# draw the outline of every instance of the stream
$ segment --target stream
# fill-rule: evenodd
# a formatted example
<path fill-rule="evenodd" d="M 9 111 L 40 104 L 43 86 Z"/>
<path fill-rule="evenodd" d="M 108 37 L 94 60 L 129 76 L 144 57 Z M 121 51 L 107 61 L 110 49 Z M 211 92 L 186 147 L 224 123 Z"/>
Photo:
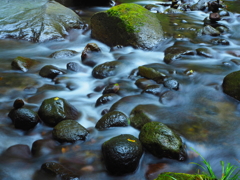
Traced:
<path fill-rule="evenodd" d="M 52 179 L 47 177 L 37 177 L 42 164 L 51 161 L 58 162 L 79 175 L 81 180 L 94 180 L 98 179 L 113 180 L 153 180 L 162 172 L 198 173 L 201 168 L 189 162 L 201 163 L 201 159 L 191 148 L 197 150 L 203 157 L 209 161 L 217 175 L 220 176 L 221 172 L 220 160 L 240 167 L 240 138 L 237 138 L 240 134 L 240 106 L 237 100 L 223 93 L 222 86 L 223 78 L 228 74 L 234 71 L 238 71 L 240 67 L 240 15 L 232 7 L 235 1 L 229 1 L 230 15 L 220 21 L 230 29 L 230 33 L 225 33 L 218 37 L 206 35 L 199 36 L 195 35 L 198 28 L 203 27 L 203 20 L 210 14 L 200 11 L 187 11 L 183 14 L 158 14 L 159 20 L 163 19 L 163 28 L 166 33 L 166 38 L 155 50 L 147 51 L 126 47 L 111 51 L 111 47 L 91 38 L 91 30 L 71 30 L 64 41 L 54 41 L 42 43 L 33 43 L 19 40 L 5 39 L 0 39 L 0 157 L 0 180 L 25 180 Z M 122 112 L 129 116 L 131 112 L 137 105 L 143 105 L 147 112 L 151 114 L 152 120 L 164 123 L 180 135 L 186 147 L 188 158 L 185 162 L 166 158 L 158 159 L 145 150 L 136 172 L 122 176 L 111 176 L 106 170 L 102 161 L 101 148 L 102 143 L 111 138 L 121 134 L 131 134 L 138 138 L 139 131 L 130 126 L 126 127 L 116 127 L 103 131 L 96 131 L 95 126 L 96 122 L 102 117 L 101 113 L 107 109 L 113 108 Z M 8 115 L 16 99 L 23 99 L 26 107 L 37 112 L 43 100 L 52 97 L 60 97 L 65 99 L 80 111 L 82 115 L 77 121 L 91 132 L 86 142 L 78 142 L 71 144 L 58 144 L 49 154 L 39 157 L 27 157 L 23 153 L 21 157 L 8 156 L 5 152 L 9 147 L 20 144 L 28 145 L 31 150 L 33 142 L 40 139 L 51 139 L 52 128 L 40 122 L 35 128 L 27 132 L 15 129 Z M 130 75 L 134 69 L 146 64 L 158 67 L 161 71 L 179 81 L 179 87 L 177 91 L 172 90 L 170 95 L 163 95 L 157 96 L 143 92 L 135 83 L 137 77 L 131 77 Z M 97 65 L 109 61 L 118 60 L 124 62 L 127 66 L 118 71 L 116 75 L 102 79 L 97 79 L 92 76 L 92 67 L 84 65 L 81 60 L 81 52 L 88 43 L 95 43 L 100 47 L 102 54 L 97 61 Z M 190 56 L 184 56 L 180 59 L 167 64 L 163 61 L 165 49 L 177 42 L 183 47 L 190 47 L 195 49 L 204 47 L 210 49 L 212 57 L 205 57 L 196 55 Z M 39 76 L 39 70 L 46 65 L 52 65 L 65 69 L 68 62 L 77 62 L 84 68 L 83 72 L 63 74 L 58 76 L 56 81 Z M 94 106 L 106 85 L 119 83 L 121 88 L 119 98 L 97 107 Z M 38 63 L 26 72 L 11 69 L 11 61 L 18 56 L 27 57 L 38 61 Z M 109 7 L 96 7 L 92 8 L 81 9 L 83 20 L 89 24 L 91 16 L 96 12 L 107 10 Z M 77 51 L 78 55 L 68 58 L 53 59 L 49 57 L 52 53 L 64 49 Z M 218 45 L 211 43 L 214 38 L 226 39 L 230 45 Z M 156 4 L 160 1 L 130 1 L 141 5 Z M 66 85 L 73 84 L 74 88 L 70 90 Z"/>

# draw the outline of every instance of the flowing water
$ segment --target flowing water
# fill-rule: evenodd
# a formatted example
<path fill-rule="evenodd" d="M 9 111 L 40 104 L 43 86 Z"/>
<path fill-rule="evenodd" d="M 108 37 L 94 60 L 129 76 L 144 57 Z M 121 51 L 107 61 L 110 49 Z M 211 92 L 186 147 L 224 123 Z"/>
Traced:
<path fill-rule="evenodd" d="M 222 82 L 224 77 L 231 72 L 239 70 L 239 65 L 230 60 L 239 61 L 240 45 L 239 33 L 240 21 L 237 13 L 231 13 L 227 19 L 220 22 L 230 27 L 230 32 L 220 36 L 231 44 L 227 46 L 210 44 L 210 40 L 217 37 L 205 36 L 195 37 L 196 29 L 203 26 L 203 20 L 209 14 L 198 11 L 190 11 L 182 15 L 169 15 L 159 14 L 159 18 L 164 19 L 163 23 L 167 38 L 155 49 L 151 51 L 139 50 L 127 47 L 111 52 L 108 46 L 91 38 L 90 31 L 72 30 L 64 42 L 49 42 L 38 44 L 16 40 L 0 40 L 0 154 L 0 179 L 13 180 L 27 180 L 36 179 L 37 173 L 43 163 L 50 161 L 58 162 L 80 175 L 82 180 L 99 179 L 153 180 L 159 173 L 169 171 L 176 172 L 197 173 L 199 168 L 189 163 L 193 162 L 200 163 L 201 159 L 189 148 L 191 147 L 195 149 L 210 162 L 214 170 L 220 175 L 220 161 L 230 162 L 235 165 L 239 165 L 240 155 L 238 148 L 240 148 L 239 130 L 240 110 L 239 102 L 223 93 L 222 88 Z M 94 129 L 95 124 L 101 117 L 101 112 L 105 109 L 110 109 L 113 104 L 113 108 L 121 111 L 128 115 L 135 106 L 140 104 L 145 106 L 154 121 L 162 122 L 178 132 L 185 143 L 188 155 L 188 160 L 181 162 L 165 158 L 159 159 L 145 152 L 140 162 L 138 170 L 132 174 L 118 177 L 112 176 L 107 173 L 101 158 L 101 144 L 112 137 L 122 134 L 131 134 L 138 138 L 139 131 L 131 127 L 114 128 L 104 131 L 98 131 Z M 81 143 L 58 145 L 54 152 L 43 157 L 37 158 L 25 158 L 9 157 L 4 154 L 5 150 L 13 145 L 24 144 L 31 148 L 34 141 L 41 139 L 51 139 L 51 128 L 43 124 L 38 124 L 33 130 L 26 132 L 15 129 L 7 113 L 13 108 L 14 99 L 21 98 L 26 102 L 25 106 L 37 112 L 43 100 L 52 97 L 60 97 L 65 99 L 77 108 L 83 115 L 77 120 L 80 124 L 91 130 L 90 136 L 86 142 Z M 162 98 L 149 94 L 141 94 L 141 90 L 135 84 L 134 78 L 129 78 L 130 73 L 139 66 L 148 64 L 157 67 L 163 72 L 177 80 L 180 84 L 178 91 L 173 91 L 172 98 Z M 98 60 L 98 64 L 119 59 L 126 65 L 115 76 L 102 79 L 96 79 L 92 77 L 92 67 L 83 65 L 81 61 L 81 53 L 87 43 L 97 43 L 103 54 Z M 195 55 L 187 56 L 168 65 L 163 62 L 165 48 L 173 45 L 177 40 L 183 46 L 195 48 L 208 47 L 214 56 L 210 58 Z M 58 77 L 58 83 L 38 75 L 39 71 L 44 65 L 54 65 L 65 70 L 67 62 L 79 62 L 84 68 L 84 72 L 66 74 Z M 113 83 L 119 83 L 122 88 L 118 102 L 114 101 L 95 108 L 96 100 L 102 95 L 102 91 L 97 91 L 96 87 L 103 87 Z M 11 61 L 18 56 L 23 56 L 36 60 L 40 62 L 26 73 L 11 69 Z M 76 50 L 80 54 L 70 58 L 56 59 L 48 58 L 51 53 L 64 49 Z M 84 19 L 87 23 L 93 13 L 108 9 L 97 7 L 82 10 Z M 73 90 L 66 89 L 66 83 L 72 83 L 77 87 Z M 157 3 L 157 1 L 140 1 L 135 3 L 143 5 L 151 3 Z M 188 75 L 184 72 L 191 69 L 194 74 Z M 39 88 L 48 84 L 48 88 Z"/>

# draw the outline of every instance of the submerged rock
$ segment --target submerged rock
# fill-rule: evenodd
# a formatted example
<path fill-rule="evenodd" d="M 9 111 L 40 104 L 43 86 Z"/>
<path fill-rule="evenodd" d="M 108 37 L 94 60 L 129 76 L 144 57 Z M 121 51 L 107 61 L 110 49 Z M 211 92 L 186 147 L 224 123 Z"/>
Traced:
<path fill-rule="evenodd" d="M 55 139 L 60 142 L 74 142 L 80 140 L 85 140 L 88 133 L 87 129 L 85 128 L 77 122 L 73 120 L 65 120 L 60 122 L 54 127 L 54 128 L 52 132 L 54 139 Z"/>
<path fill-rule="evenodd" d="M 50 139 L 42 139 L 34 141 L 32 145 L 31 152 L 34 157 L 38 157 L 45 156 L 51 153 L 56 149 L 57 145 L 57 144 L 54 140 Z"/>
<path fill-rule="evenodd" d="M 75 120 L 79 118 L 81 114 L 75 107 L 68 103 L 65 99 L 56 97 L 52 97 L 54 98 L 45 99 L 42 103 L 38 111 L 38 113 L 41 119 L 47 124 L 51 126 L 55 126 L 56 125 L 63 120 L 70 119 Z"/>
<path fill-rule="evenodd" d="M 156 179 L 153 180 L 172 180 L 174 178 L 178 180 L 201 180 L 199 179 L 208 180 L 217 180 L 214 178 L 212 178 L 206 175 L 200 174 L 195 174 L 197 175 L 191 174 L 180 173 L 170 172 L 163 172 L 165 173 L 161 173 Z"/>
<path fill-rule="evenodd" d="M 117 175 L 121 175 L 134 172 L 137 168 L 140 160 L 143 153 L 143 149 L 140 141 L 135 137 L 131 135 L 127 134 L 123 134 L 118 136 L 114 137 L 107 141 L 102 144 L 102 152 L 105 165 L 108 171 L 112 174 Z"/>
<path fill-rule="evenodd" d="M 233 72 L 224 77 L 222 86 L 223 88 L 223 92 L 232 97 L 240 101 L 240 71 L 236 71 L 234 72 Z"/>
<path fill-rule="evenodd" d="M 15 128 L 25 130 L 29 130 L 35 127 L 38 123 L 40 119 L 39 118 L 37 113 L 29 109 L 25 108 L 19 108 L 17 109 L 12 109 L 9 113 L 8 115 L 11 119 L 12 120 L 15 127 Z"/>
<path fill-rule="evenodd" d="M 6 38 L 12 38 L 25 40 L 35 42 L 42 42 L 55 39 L 62 40 L 68 35 L 68 30 L 74 28 L 82 28 L 83 23 L 78 15 L 71 10 L 54 1 L 44 0 L 35 1 L 29 0 L 21 0 L 21 3 L 17 3 L 20 1 L 14 0 L 1 0 L 0 18 L 3 21 L 0 21 L 0 30 L 1 28 L 0 37 L 1 39 Z"/>
<path fill-rule="evenodd" d="M 11 65 L 13 69 L 20 70 L 24 72 L 27 72 L 29 68 L 30 68 L 34 65 L 38 63 L 36 60 L 25 57 L 17 56 L 19 57 L 17 57 L 12 61 Z"/>
<path fill-rule="evenodd" d="M 128 126 L 128 117 L 123 113 L 119 111 L 113 111 L 111 112 L 110 112 L 104 115 L 103 116 L 97 123 L 95 127 L 99 130 L 103 130 L 107 129 L 111 127 L 124 127 Z"/>
<path fill-rule="evenodd" d="M 144 125 L 141 129 L 139 136 L 139 138 L 144 147 L 151 153 L 155 156 L 160 158 L 165 157 L 180 160 L 185 160 L 186 158 L 186 153 L 183 147 L 183 144 L 181 138 L 169 128 L 165 125 L 159 122 L 149 122 Z"/>
<path fill-rule="evenodd" d="M 111 46 L 119 45 L 128 46 L 132 46 L 136 48 L 150 49 L 158 45 L 163 38 L 163 31 L 159 21 L 156 17 L 156 15 L 150 12 L 142 6 L 136 4 L 128 3 L 124 3 L 120 5 L 115 6 L 104 12 L 100 12 L 93 15 L 91 19 L 91 23 L 92 29 L 91 36 L 96 39 Z"/>

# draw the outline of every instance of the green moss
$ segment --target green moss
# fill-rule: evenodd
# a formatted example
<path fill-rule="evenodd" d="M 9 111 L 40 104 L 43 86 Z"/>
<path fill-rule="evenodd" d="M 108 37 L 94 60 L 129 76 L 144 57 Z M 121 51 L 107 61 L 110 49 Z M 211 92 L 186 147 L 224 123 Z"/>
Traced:
<path fill-rule="evenodd" d="M 136 4 L 129 3 L 126 3 L 116 6 L 113 7 L 108 10 L 107 11 L 107 12 L 109 16 L 118 18 L 122 21 L 118 24 L 121 28 L 121 26 L 127 30 L 127 32 L 131 33 L 140 31 L 139 27 L 143 26 L 145 21 L 146 22 L 147 22 L 146 13 L 150 13 L 148 10 L 141 6 Z"/>
<path fill-rule="evenodd" d="M 196 175 L 181 173 L 166 172 L 161 174 L 154 180 L 173 180 L 174 178 L 178 180 L 215 180 L 215 179 L 210 177 L 206 175 L 202 175 L 198 174 Z"/>

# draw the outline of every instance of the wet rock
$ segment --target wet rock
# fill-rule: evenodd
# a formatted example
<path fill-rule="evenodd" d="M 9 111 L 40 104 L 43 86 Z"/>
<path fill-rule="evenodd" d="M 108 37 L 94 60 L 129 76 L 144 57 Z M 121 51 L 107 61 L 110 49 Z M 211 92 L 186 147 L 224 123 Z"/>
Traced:
<path fill-rule="evenodd" d="M 8 156 L 12 158 L 28 159 L 32 158 L 31 157 L 31 152 L 29 146 L 24 144 L 17 144 L 15 145 L 14 145 L 8 148 L 3 154 L 4 156 Z"/>
<path fill-rule="evenodd" d="M 64 49 L 64 50 L 57 51 L 51 54 L 50 57 L 51 58 L 57 59 L 64 58 L 70 58 L 75 56 L 79 53 L 73 50 Z"/>
<path fill-rule="evenodd" d="M 158 96 L 159 96 L 161 91 L 160 92 L 160 88 L 161 86 L 157 84 L 155 85 L 150 85 L 145 88 L 142 92 L 143 93 L 147 93 L 152 94 Z"/>
<path fill-rule="evenodd" d="M 118 136 L 114 137 L 107 141 L 102 144 L 102 152 L 105 165 L 107 169 L 111 174 L 118 175 L 122 175 L 128 173 L 133 173 L 137 168 L 140 160 L 143 153 L 143 149 L 141 144 L 139 140 L 135 137 L 131 135 L 127 134 L 123 134 Z"/>
<path fill-rule="evenodd" d="M 135 128 L 139 130 L 141 130 L 141 129 L 146 123 L 151 122 L 151 120 L 150 116 L 146 113 L 143 105 L 139 105 L 135 107 L 131 112 L 129 117 L 130 119 L 130 125 Z"/>
<path fill-rule="evenodd" d="M 156 82 L 155 81 L 143 78 L 139 78 L 141 79 L 138 79 L 135 83 L 137 87 L 141 89 L 145 89 L 147 87 L 152 85 L 156 85 Z"/>
<path fill-rule="evenodd" d="M 13 69 L 20 70 L 24 72 L 27 72 L 29 69 L 30 68 L 38 63 L 36 60 L 25 57 L 17 56 L 19 57 L 17 57 L 12 61 L 11 65 Z"/>
<path fill-rule="evenodd" d="M 69 62 L 67 65 L 67 70 L 69 70 L 75 72 L 81 72 L 85 71 L 83 67 L 78 63 L 74 62 Z"/>
<path fill-rule="evenodd" d="M 117 83 L 107 86 L 103 91 L 103 94 L 116 93 L 119 91 L 120 87 L 121 86 Z"/>
<path fill-rule="evenodd" d="M 120 97 L 117 95 L 113 93 L 108 93 L 110 94 L 105 94 L 98 98 L 96 102 L 95 107 L 97 107 L 101 105 L 105 104 L 109 102 L 117 101 Z"/>
<path fill-rule="evenodd" d="M 14 102 L 13 106 L 15 109 L 22 108 L 24 105 L 24 101 L 21 99 L 16 99 Z"/>
<path fill-rule="evenodd" d="M 139 5 L 130 3 L 124 3 L 119 5 L 115 6 L 104 12 L 100 12 L 93 15 L 91 19 L 91 23 L 92 29 L 91 36 L 96 39 L 111 46 L 119 45 L 128 46 L 132 46 L 136 48 L 150 49 L 158 45 L 163 38 L 163 31 L 161 26 L 155 14 L 152 13 L 143 7 Z"/>
<path fill-rule="evenodd" d="M 233 72 L 224 77 L 222 86 L 223 88 L 223 92 L 232 97 L 238 100 L 240 100 L 240 71 L 237 71 Z"/>
<path fill-rule="evenodd" d="M 183 144 L 181 138 L 169 128 L 165 125 L 159 122 L 151 122 L 147 123 L 142 127 L 139 135 L 139 139 L 143 145 L 149 152 L 155 156 L 160 158 L 164 157 L 169 158 L 180 160 L 185 160 L 186 158 L 186 153 L 184 149 L 183 148 Z"/>
<path fill-rule="evenodd" d="M 170 172 L 163 172 L 165 173 L 161 173 L 155 180 L 172 180 L 170 179 L 174 178 L 178 180 L 197 180 L 201 179 L 208 180 L 216 180 L 216 178 L 212 178 L 209 176 L 201 174 L 195 174 L 197 175 L 191 174 L 180 173 Z"/>
<path fill-rule="evenodd" d="M 38 157 L 45 156 L 52 153 L 53 152 L 54 152 L 57 146 L 56 142 L 54 140 L 50 139 L 39 139 L 41 140 L 37 140 L 33 142 L 31 152 L 34 157 Z"/>
<path fill-rule="evenodd" d="M 168 90 L 170 91 L 167 91 L 163 93 L 160 95 L 160 100 L 159 98 L 160 103 L 164 104 L 165 105 L 171 106 L 179 104 L 178 103 L 178 102 L 177 100 L 179 95 L 174 91 Z"/>
<path fill-rule="evenodd" d="M 212 58 L 213 56 L 211 52 L 208 48 L 198 48 L 197 50 L 196 48 L 197 55 L 202 56 L 209 58 Z"/>
<path fill-rule="evenodd" d="M 214 45 L 229 45 L 230 43 L 226 40 L 225 39 L 215 38 L 216 39 L 212 39 L 210 42 Z"/>
<path fill-rule="evenodd" d="M 64 37 L 68 35 L 68 30 L 74 28 L 82 28 L 83 23 L 78 15 L 71 10 L 54 1 L 44 0 L 38 1 L 26 0 L 22 0 L 20 6 L 14 1 L 2 1 L 1 4 L 0 14 L 0 18 L 5 20 L 0 22 L 1 35 L 0 36 L 1 39 L 5 38 L 9 38 L 20 39 L 35 42 L 42 42 L 55 39 L 60 40 L 64 40 Z"/>
<path fill-rule="evenodd" d="M 120 70 L 120 69 L 123 64 L 121 62 L 117 61 L 109 61 L 111 62 L 106 62 L 95 67 L 94 68 L 92 72 L 92 76 L 95 78 L 100 79 L 104 79 L 104 78 L 116 75 Z"/>
<path fill-rule="evenodd" d="M 208 25 L 204 27 L 202 31 L 202 34 L 206 35 L 215 36 L 219 36 L 220 34 L 220 32 L 216 29 L 213 27 L 209 25 Z"/>
<path fill-rule="evenodd" d="M 171 8 L 169 8 L 165 10 L 164 13 L 165 14 L 181 14 L 185 12 L 179 9 Z"/>
<path fill-rule="evenodd" d="M 164 58 L 164 62 L 168 64 L 171 63 L 171 62 L 181 58 L 181 55 L 194 55 L 195 53 L 193 49 L 187 47 L 175 46 L 171 46 L 167 48 L 164 52 L 165 57 Z"/>
<path fill-rule="evenodd" d="M 220 13 L 215 12 L 217 13 L 210 13 L 209 18 L 211 21 L 215 22 L 220 20 L 221 18 L 219 14 Z"/>
<path fill-rule="evenodd" d="M 168 78 L 164 80 L 163 85 L 166 87 L 170 89 L 177 90 L 179 89 L 179 84 L 177 80 L 170 78 Z"/>
<path fill-rule="evenodd" d="M 155 81 L 158 83 L 162 83 L 166 77 L 166 75 L 150 67 L 140 66 L 138 68 L 138 74 L 143 77 L 154 80 Z"/>
<path fill-rule="evenodd" d="M 93 67 L 94 66 L 98 63 L 99 55 L 101 55 L 101 50 L 96 43 L 88 43 L 85 47 L 83 51 L 82 50 L 81 59 L 83 64 Z"/>
<path fill-rule="evenodd" d="M 80 140 L 85 140 L 88 133 L 87 129 L 85 128 L 76 121 L 72 120 L 64 120 L 60 122 L 54 127 L 54 128 L 52 132 L 53 136 L 53 138 L 60 142 L 74 142 Z"/>
<path fill-rule="evenodd" d="M 58 67 L 51 65 L 47 65 L 45 66 L 39 71 L 39 75 L 43 77 L 53 79 L 57 76 L 63 74 L 67 73 L 63 70 L 58 68 Z"/>
<path fill-rule="evenodd" d="M 37 113 L 29 109 L 25 108 L 19 108 L 17 109 L 12 109 L 9 113 L 8 115 L 11 119 L 15 127 L 15 128 L 25 130 L 29 130 L 33 128 L 37 125 L 39 121 L 39 117 L 38 117 Z"/>
<path fill-rule="evenodd" d="M 70 119 L 75 120 L 79 118 L 81 114 L 78 110 L 64 99 L 63 98 L 53 97 L 54 98 L 45 99 L 42 103 L 38 111 L 38 113 L 40 117 L 46 124 L 50 126 L 54 126 L 56 125 L 63 120 Z"/>
<path fill-rule="evenodd" d="M 156 12 L 159 13 L 160 11 L 160 7 L 156 5 L 152 4 L 147 4 L 145 7 L 146 9 L 152 12 Z"/>
<path fill-rule="evenodd" d="M 79 180 L 78 175 L 75 174 L 71 171 L 66 168 L 62 165 L 56 162 L 47 162 L 43 164 L 42 164 L 41 168 L 42 172 L 47 174 L 53 177 L 57 177 L 62 179 L 60 180 L 69 180 L 73 179 L 75 180 Z"/>
<path fill-rule="evenodd" d="M 128 126 L 128 117 L 123 113 L 119 111 L 114 111 L 110 112 L 106 113 L 108 114 L 103 115 L 103 116 L 97 123 L 95 127 L 96 129 L 101 130 L 105 130 L 111 127 L 124 127 Z"/>

